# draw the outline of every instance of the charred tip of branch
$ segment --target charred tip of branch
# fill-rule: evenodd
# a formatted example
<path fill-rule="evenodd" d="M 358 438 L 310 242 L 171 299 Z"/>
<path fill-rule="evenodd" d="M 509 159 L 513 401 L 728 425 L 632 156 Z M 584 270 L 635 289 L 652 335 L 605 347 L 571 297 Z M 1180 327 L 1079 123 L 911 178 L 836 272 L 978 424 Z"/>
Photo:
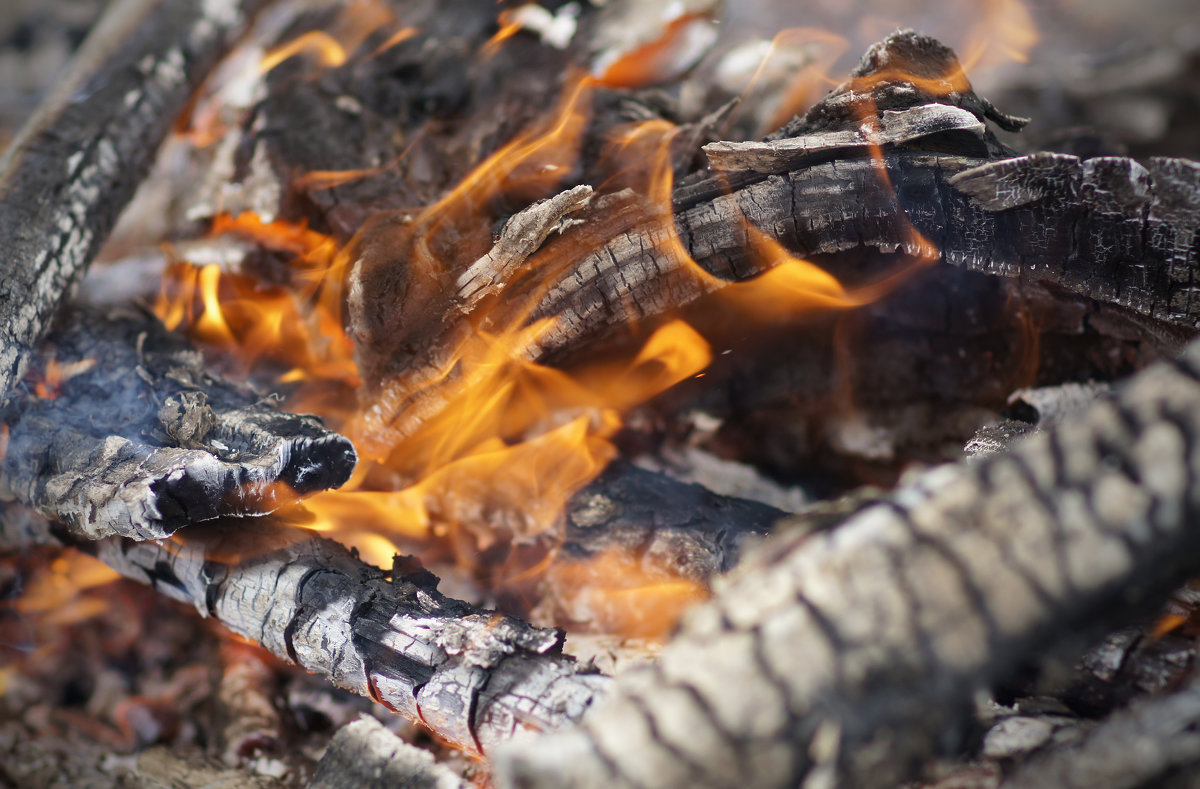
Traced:
<path fill-rule="evenodd" d="M 187 525 L 227 515 L 264 514 L 298 497 L 345 483 L 354 469 L 358 455 L 348 439 L 327 429 L 316 417 L 284 413 L 253 393 L 211 376 L 203 367 L 201 356 L 156 322 L 143 316 L 117 315 L 104 318 L 76 312 L 64 321 L 22 394 L 0 414 L 9 430 L 8 449 L 0 465 L 0 486 L 47 517 L 64 521 L 76 535 L 93 540 L 114 534 L 141 539 L 160 539 Z"/>

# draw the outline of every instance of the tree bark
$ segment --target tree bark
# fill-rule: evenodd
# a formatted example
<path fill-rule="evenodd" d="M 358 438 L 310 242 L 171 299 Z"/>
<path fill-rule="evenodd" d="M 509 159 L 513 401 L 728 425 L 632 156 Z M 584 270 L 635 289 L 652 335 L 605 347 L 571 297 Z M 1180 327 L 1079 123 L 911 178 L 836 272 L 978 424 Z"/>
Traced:
<path fill-rule="evenodd" d="M 1154 366 L 1082 414 L 1017 445 L 1011 453 L 927 472 L 898 489 L 889 502 L 862 510 L 829 532 L 813 535 L 781 532 L 741 565 L 712 602 L 692 611 L 657 665 L 620 676 L 612 693 L 573 730 L 510 746 L 496 755 L 501 786 L 795 786 L 824 780 L 851 786 L 880 786 L 904 779 L 968 715 L 974 694 L 1027 658 L 1117 623 L 1138 608 L 1158 601 L 1199 567 L 1200 533 L 1193 526 L 1200 514 L 1200 456 L 1191 450 L 1200 432 L 1200 345 L 1194 345 L 1177 361 Z"/>
<path fill-rule="evenodd" d="M 192 94 L 252 14 L 265 4 L 265 0 L 122 0 L 112 4 L 79 53 L 63 83 L 0 159 L 0 225 L 5 235 L 4 253 L 0 258 L 0 397 L 5 397 L 24 372 L 30 356 L 49 327 L 60 305 L 76 284 L 154 160 L 156 150 Z"/>
<path fill-rule="evenodd" d="M 136 542 L 117 537 L 82 543 L 38 516 L 10 505 L 0 526 L 0 543 L 12 547 L 33 544 L 71 544 L 94 555 L 121 574 L 187 604 L 280 657 L 327 678 L 337 686 L 368 697 L 421 724 L 463 751 L 481 756 L 521 729 L 549 730 L 578 719 L 610 680 L 562 654 L 563 632 L 536 628 L 519 620 L 440 595 L 435 577 L 414 560 L 398 556 L 390 572 L 371 567 L 339 543 L 269 519 L 233 519 L 194 526 L 169 541 Z"/>
<path fill-rule="evenodd" d="M 305 495 L 344 484 L 356 466 L 356 453 L 348 439 L 327 429 L 318 418 L 281 412 L 270 399 L 211 375 L 204 367 L 202 356 L 152 318 L 129 314 L 101 317 L 93 313 L 73 312 L 49 339 L 36 366 L 37 379 L 19 387 L 0 414 L 8 443 L 0 461 L 0 492 L 30 505 L 45 516 L 62 521 L 76 536 L 92 540 L 115 534 L 138 539 L 159 539 L 186 525 L 227 515 L 262 514 Z"/>

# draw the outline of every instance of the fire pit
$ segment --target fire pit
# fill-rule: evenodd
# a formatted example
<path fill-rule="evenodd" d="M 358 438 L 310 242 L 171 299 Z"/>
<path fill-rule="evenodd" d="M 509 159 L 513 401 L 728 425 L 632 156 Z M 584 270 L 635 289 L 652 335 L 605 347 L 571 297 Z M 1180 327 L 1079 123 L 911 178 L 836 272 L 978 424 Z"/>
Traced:
<path fill-rule="evenodd" d="M 9 146 L 0 171 L 0 224 L 7 236 L 0 301 L 5 664 L 0 776 L 17 785 L 102 784 L 309 786 L 429 785 L 568 786 L 890 785 L 915 778 L 958 785 L 1142 785 L 1195 762 L 1194 595 L 1184 584 L 1195 575 L 1200 373 L 1196 346 L 1200 164 L 1175 131 L 1197 119 L 1190 17 L 1162 0 L 1182 28 L 1152 57 L 1134 43 L 1108 60 L 1083 55 L 1116 34 L 1128 10 L 1106 7 L 1082 36 L 1073 4 L 985 3 L 969 17 L 917 3 L 891 13 L 944 38 L 875 23 L 871 3 L 851 4 L 863 31 L 835 12 L 817 29 L 770 3 L 469 3 L 120 0 L 106 8 L 60 87 Z M 1110 118 L 1113 105 L 1137 108 L 1142 122 Z"/>

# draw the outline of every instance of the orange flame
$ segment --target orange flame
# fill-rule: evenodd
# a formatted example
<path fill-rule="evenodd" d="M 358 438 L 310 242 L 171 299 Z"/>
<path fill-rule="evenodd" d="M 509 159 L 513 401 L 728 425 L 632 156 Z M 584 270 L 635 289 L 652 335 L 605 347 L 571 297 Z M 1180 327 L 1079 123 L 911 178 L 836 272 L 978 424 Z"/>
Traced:
<path fill-rule="evenodd" d="M 63 384 L 69 379 L 90 369 L 98 363 L 95 359 L 87 359 L 61 365 L 56 358 L 52 357 L 46 362 L 44 370 L 38 371 L 31 371 L 31 376 L 34 393 L 40 399 L 56 399 L 61 393 Z"/>
<path fill-rule="evenodd" d="M 335 67 L 343 65 L 347 59 L 346 51 L 342 44 L 329 34 L 322 31 L 309 31 L 290 41 L 273 48 L 265 54 L 259 66 L 260 73 L 266 74 L 285 61 L 300 54 L 310 55 L 323 67 Z"/>
<path fill-rule="evenodd" d="M 619 55 L 611 62 L 600 67 L 597 79 L 600 85 L 611 88 L 637 88 L 668 81 L 678 77 L 698 60 L 712 34 L 712 21 L 707 14 L 682 14 L 670 21 L 658 38 L 628 52 Z"/>
<path fill-rule="evenodd" d="M 675 576 L 661 568 L 649 566 L 617 549 L 580 562 L 562 562 L 550 566 L 545 581 L 558 620 L 571 623 L 577 628 L 592 632 L 616 633 L 626 637 L 661 640 L 670 634 L 685 610 L 709 597 L 701 583 Z"/>
<path fill-rule="evenodd" d="M 45 625 L 65 625 L 77 623 L 94 617 L 109 609 L 111 603 L 103 596 L 87 594 L 90 590 L 97 589 L 120 579 L 119 574 L 93 557 L 68 549 L 54 559 L 46 569 L 33 578 L 24 595 L 14 603 L 17 611 L 27 615 L 35 616 Z"/>

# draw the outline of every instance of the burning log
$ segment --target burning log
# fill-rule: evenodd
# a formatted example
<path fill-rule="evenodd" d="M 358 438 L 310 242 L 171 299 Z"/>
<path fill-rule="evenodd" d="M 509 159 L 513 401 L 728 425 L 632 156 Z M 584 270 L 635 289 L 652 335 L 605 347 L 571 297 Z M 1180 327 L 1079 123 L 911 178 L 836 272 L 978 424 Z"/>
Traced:
<path fill-rule="evenodd" d="M 1200 345 L 1192 345 L 1177 362 L 1155 365 L 1081 415 L 974 464 L 934 469 L 903 485 L 887 503 L 865 508 L 829 532 L 816 535 L 781 533 L 740 566 L 712 603 L 693 610 L 657 665 L 622 675 L 610 696 L 590 712 L 577 729 L 514 745 L 496 755 L 502 786 L 794 786 L 812 779 L 875 787 L 903 779 L 968 714 L 973 694 L 1052 642 L 1068 643 L 1158 599 L 1197 570 L 1200 458 L 1189 449 L 1200 428 Z"/>
<path fill-rule="evenodd" d="M 30 356 L 49 327 L 59 307 L 76 284 L 154 160 L 156 150 L 196 88 L 264 0 L 224 0 L 199 4 L 187 0 L 125 0 L 112 4 L 83 47 L 59 89 L 0 158 L 0 225 L 5 231 L 5 249 L 0 268 L 0 396 L 5 396 L 22 376 Z"/>
<path fill-rule="evenodd" d="M 847 83 L 770 141 L 707 145 L 712 175 L 687 178 L 669 194 L 670 161 L 657 161 L 651 187 L 593 195 L 536 253 L 509 251 L 512 241 L 502 236 L 491 253 L 459 269 L 415 262 L 437 238 L 414 240 L 413 233 L 435 228 L 394 218 L 373 222 L 360 233 L 351 253 L 357 260 L 349 276 L 349 320 L 364 372 L 368 423 L 381 448 L 410 433 L 445 403 L 423 384 L 445 378 L 446 356 L 467 329 L 504 332 L 545 319 L 553 324 L 514 343 L 515 358 L 562 358 L 616 327 L 652 318 L 801 257 L 819 257 L 837 272 L 840 254 L 861 249 L 893 254 L 892 270 L 938 259 L 963 268 L 1050 285 L 1120 306 L 1155 322 L 1193 330 L 1198 323 L 1193 288 L 1200 209 L 1200 166 L 1183 160 L 1153 159 L 1145 165 L 1118 158 L 1084 160 L 1050 153 L 1017 158 L 996 140 L 986 123 L 1016 129 L 1021 120 L 1004 116 L 972 92 L 953 53 L 935 40 L 899 32 L 872 49 Z M 869 289 L 826 293 L 822 305 L 841 309 L 860 305 L 883 292 Z M 468 322 L 457 320 L 454 281 L 467 287 Z M 475 281 L 505 297 L 479 300 Z M 413 301 L 433 309 L 416 312 Z"/>
<path fill-rule="evenodd" d="M 1 414 L 8 445 L 0 465 L 0 490 L 61 522 L 76 536 L 94 540 L 115 534 L 143 540 L 166 537 L 184 525 L 228 515 L 265 513 L 300 496 L 343 485 L 355 467 L 356 453 L 348 440 L 329 430 L 316 418 L 281 412 L 270 400 L 207 373 L 201 356 L 151 318 L 131 315 L 103 317 L 77 311 L 49 339 L 32 383 L 18 388 Z"/>
<path fill-rule="evenodd" d="M 397 558 L 390 572 L 376 569 L 339 544 L 269 518 L 228 519 L 192 526 L 167 541 L 136 542 L 115 536 L 92 542 L 11 504 L 0 525 L 0 547 L 14 548 L 34 544 L 70 544 L 92 553 L 124 576 L 149 585 L 308 670 L 328 677 L 334 684 L 377 700 L 469 752 L 483 754 L 522 729 L 550 730 L 577 720 L 610 680 L 562 654 L 563 632 L 547 630 L 443 596 L 437 590 L 437 579 L 414 560 Z M 620 464 L 576 496 L 569 508 L 565 553 L 578 559 L 616 547 L 706 585 L 709 573 L 733 565 L 748 534 L 765 534 L 781 513 L 763 505 L 716 496 L 696 486 L 677 483 L 659 474 Z M 647 512 L 668 505 L 672 511 Z"/>
<path fill-rule="evenodd" d="M 233 519 L 194 526 L 169 541 L 134 542 L 117 536 L 82 544 L 49 522 L 11 509 L 0 526 L 0 545 L 76 544 L 121 573 L 191 606 L 284 659 L 329 678 L 335 685 L 369 697 L 430 728 L 445 740 L 472 754 L 485 754 L 521 729 L 548 730 L 578 719 L 610 680 L 563 654 L 563 632 L 536 628 L 519 620 L 445 597 L 437 591 L 438 580 L 413 559 L 397 557 L 390 571 L 373 568 L 339 543 L 270 519 Z"/>
<path fill-rule="evenodd" d="M 573 497 L 567 506 L 563 553 L 575 559 L 590 557 L 618 547 L 679 577 L 707 584 L 712 578 L 735 567 L 748 537 L 765 536 L 786 514 L 774 508 L 751 501 L 717 495 L 700 486 L 675 482 L 667 476 L 615 461 L 603 474 Z"/>

